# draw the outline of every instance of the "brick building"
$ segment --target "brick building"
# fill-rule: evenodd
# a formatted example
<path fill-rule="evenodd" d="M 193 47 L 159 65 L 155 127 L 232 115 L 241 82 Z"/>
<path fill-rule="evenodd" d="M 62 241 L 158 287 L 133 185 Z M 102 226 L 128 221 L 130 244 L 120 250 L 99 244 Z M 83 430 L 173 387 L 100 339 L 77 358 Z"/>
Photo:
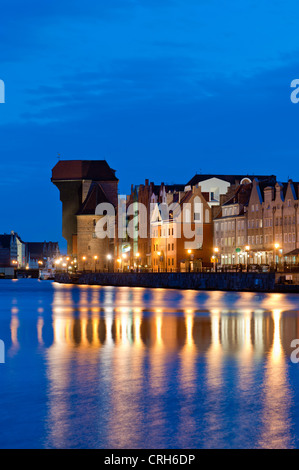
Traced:
<path fill-rule="evenodd" d="M 115 174 L 115 170 L 111 169 L 106 160 L 70 160 L 68 161 L 59 161 L 52 170 L 52 177 L 51 181 L 57 186 L 60 192 L 60 198 L 62 202 L 62 221 L 63 235 L 67 242 L 67 247 L 69 255 L 77 258 L 78 266 L 78 270 L 99 270 L 108 269 L 109 262 L 108 257 L 114 251 L 114 239 L 102 238 L 98 238 L 95 233 L 97 223 L 104 215 L 96 215 L 96 206 L 101 203 L 107 203 L 112 205 L 116 210 L 118 195 L 118 180 Z"/>

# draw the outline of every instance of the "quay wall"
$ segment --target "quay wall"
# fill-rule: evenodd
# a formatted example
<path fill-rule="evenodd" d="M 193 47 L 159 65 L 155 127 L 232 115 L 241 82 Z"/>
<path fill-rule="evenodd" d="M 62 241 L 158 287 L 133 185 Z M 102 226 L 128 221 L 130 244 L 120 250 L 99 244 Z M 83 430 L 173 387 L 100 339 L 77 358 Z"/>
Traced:
<path fill-rule="evenodd" d="M 55 281 L 62 283 L 67 283 L 108 286 L 122 286 L 137 287 L 160 288 L 207 290 L 246 291 L 271 292 L 275 290 L 275 273 L 233 273 L 231 272 L 225 273 L 137 273 L 83 273 L 71 276 L 66 273 L 56 274 Z"/>

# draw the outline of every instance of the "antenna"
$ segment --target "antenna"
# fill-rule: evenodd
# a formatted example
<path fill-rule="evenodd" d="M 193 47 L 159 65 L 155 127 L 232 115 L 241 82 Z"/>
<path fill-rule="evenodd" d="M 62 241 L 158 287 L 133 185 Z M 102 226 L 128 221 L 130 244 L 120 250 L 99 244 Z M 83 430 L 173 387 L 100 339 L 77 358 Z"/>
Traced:
<path fill-rule="evenodd" d="M 57 153 L 57 157 L 60 162 L 60 158 L 61 154 L 59 153 Z"/>

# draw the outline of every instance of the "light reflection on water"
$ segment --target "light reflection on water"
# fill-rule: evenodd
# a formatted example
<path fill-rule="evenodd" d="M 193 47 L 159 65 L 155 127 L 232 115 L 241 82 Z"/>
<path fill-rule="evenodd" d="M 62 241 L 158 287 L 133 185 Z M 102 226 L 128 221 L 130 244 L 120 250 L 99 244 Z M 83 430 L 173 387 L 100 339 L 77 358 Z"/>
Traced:
<path fill-rule="evenodd" d="M 0 307 L 0 324 L 7 347 L 7 362 L 0 371 L 3 386 L 0 393 L 0 405 L 7 407 L 0 427 L 6 426 L 0 441 L 0 447 L 55 447 L 150 448 L 226 448 L 249 447 L 278 448 L 299 447 L 299 420 L 297 402 L 298 365 L 290 362 L 290 342 L 299 336 L 298 300 L 296 295 L 184 291 L 157 289 L 70 286 L 25 280 L 14 284 L 0 284 L 2 303 Z"/>

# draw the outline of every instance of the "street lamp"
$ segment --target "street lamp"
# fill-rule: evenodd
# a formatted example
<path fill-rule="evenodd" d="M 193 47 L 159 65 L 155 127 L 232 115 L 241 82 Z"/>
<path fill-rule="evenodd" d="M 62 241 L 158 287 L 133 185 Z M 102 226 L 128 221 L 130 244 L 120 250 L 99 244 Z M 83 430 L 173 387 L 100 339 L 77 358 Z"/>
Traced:
<path fill-rule="evenodd" d="M 98 256 L 96 255 L 94 256 L 95 266 L 94 264 L 95 268 L 94 266 L 94 272 L 96 272 L 96 265 L 98 258 Z"/>
<path fill-rule="evenodd" d="M 138 251 L 135 255 L 136 257 L 137 269 L 137 273 L 139 270 L 138 268 L 139 262 L 140 253 Z"/>
<path fill-rule="evenodd" d="M 158 267 L 158 272 L 160 271 L 160 267 L 161 257 L 160 259 L 161 255 L 161 252 L 159 251 L 158 250 L 157 254 L 159 258 Z"/>
<path fill-rule="evenodd" d="M 219 252 L 219 248 L 218 247 L 214 247 L 213 252 L 214 250 L 214 256 L 211 258 L 214 258 L 214 271 L 217 272 L 217 257 Z"/>
<path fill-rule="evenodd" d="M 246 256 L 246 271 L 248 272 L 249 267 L 248 264 L 248 260 L 250 248 L 250 246 L 248 245 L 245 246 Z"/>
<path fill-rule="evenodd" d="M 189 255 L 189 273 L 191 270 L 191 258 L 192 250 L 190 249 L 188 249 L 187 252 Z"/>
<path fill-rule="evenodd" d="M 108 263 L 108 272 L 110 272 L 110 262 L 112 258 L 112 255 L 110 254 L 107 255 Z"/>
<path fill-rule="evenodd" d="M 82 257 L 83 263 L 83 270 L 85 273 L 85 268 L 86 256 L 84 256 Z"/>
<path fill-rule="evenodd" d="M 274 248 L 275 246 L 275 269 L 277 272 L 278 264 L 278 257 L 277 250 L 278 250 L 280 246 L 279 243 L 275 243 Z"/>
<path fill-rule="evenodd" d="M 127 254 L 125 253 L 123 253 L 122 256 L 123 261 L 125 261 L 127 258 Z M 124 271 L 124 265 L 122 262 L 122 271 Z"/>

